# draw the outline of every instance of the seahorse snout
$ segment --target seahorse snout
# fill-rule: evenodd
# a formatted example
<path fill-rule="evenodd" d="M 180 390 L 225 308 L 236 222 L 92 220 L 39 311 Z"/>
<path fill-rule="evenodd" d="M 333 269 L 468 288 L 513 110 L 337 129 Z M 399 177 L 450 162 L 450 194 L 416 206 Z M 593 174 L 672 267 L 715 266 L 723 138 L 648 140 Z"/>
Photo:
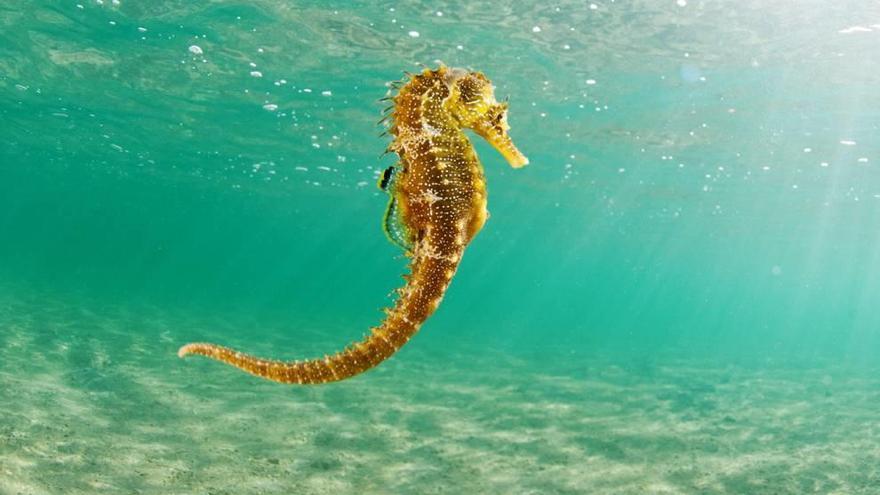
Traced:
<path fill-rule="evenodd" d="M 492 135 L 484 135 L 477 131 L 485 139 L 504 157 L 511 167 L 516 168 L 520 168 L 529 164 L 529 159 L 522 153 L 516 147 L 507 133 Z"/>
<path fill-rule="evenodd" d="M 500 104 L 495 111 L 488 113 L 491 117 L 484 120 L 480 120 L 473 126 L 473 130 L 495 148 L 513 168 L 521 168 L 529 163 L 528 158 L 522 153 L 518 149 L 514 144 L 508 133 L 509 126 L 506 119 L 506 104 Z"/>

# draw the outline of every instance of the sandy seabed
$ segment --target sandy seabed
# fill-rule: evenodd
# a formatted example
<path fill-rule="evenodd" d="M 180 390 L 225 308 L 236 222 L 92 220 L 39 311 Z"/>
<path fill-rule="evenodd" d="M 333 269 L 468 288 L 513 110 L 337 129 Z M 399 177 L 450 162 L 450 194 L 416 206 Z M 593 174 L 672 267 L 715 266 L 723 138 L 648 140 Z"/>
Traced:
<path fill-rule="evenodd" d="M 176 346 L 193 336 L 179 329 L 212 326 L 218 340 L 236 333 L 221 322 L 197 320 L 158 311 L 91 308 L 39 298 L 0 297 L 0 494 L 455 494 L 880 494 L 880 374 L 831 366 L 744 365 L 688 359 L 620 359 L 572 354 L 553 359 L 461 348 L 438 352 L 414 345 L 372 373 L 332 386 L 298 388 L 271 384 L 203 359 L 178 360 Z M 280 337 L 279 348 L 294 348 L 293 339 Z"/>

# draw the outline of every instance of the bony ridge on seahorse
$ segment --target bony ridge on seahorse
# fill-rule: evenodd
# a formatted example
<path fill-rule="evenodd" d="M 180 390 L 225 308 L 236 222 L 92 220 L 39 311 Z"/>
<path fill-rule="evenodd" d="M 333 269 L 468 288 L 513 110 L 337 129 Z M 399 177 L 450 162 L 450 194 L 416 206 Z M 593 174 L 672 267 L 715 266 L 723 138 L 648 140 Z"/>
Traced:
<path fill-rule="evenodd" d="M 465 247 L 481 229 L 488 215 L 484 173 L 475 151 L 463 129 L 470 129 L 486 140 L 516 169 L 528 164 L 528 160 L 515 146 L 508 135 L 507 102 L 496 102 L 491 82 L 482 73 L 441 66 L 436 70 L 427 69 L 392 87 L 399 91 L 387 99 L 392 101 L 388 132 L 394 137 L 387 150 L 399 154 L 399 163 L 386 170 L 378 184 L 391 196 L 383 225 L 390 239 L 403 248 L 410 259 L 411 274 L 403 276 L 407 283 L 397 291 L 398 297 L 383 322 L 362 340 L 333 355 L 311 360 L 287 362 L 257 358 L 226 347 L 205 343 L 191 343 L 180 348 L 178 355 L 198 354 L 218 360 L 260 377 L 282 383 L 313 384 L 343 380 L 361 373 L 386 360 L 408 341 L 438 306 L 461 260 Z"/>

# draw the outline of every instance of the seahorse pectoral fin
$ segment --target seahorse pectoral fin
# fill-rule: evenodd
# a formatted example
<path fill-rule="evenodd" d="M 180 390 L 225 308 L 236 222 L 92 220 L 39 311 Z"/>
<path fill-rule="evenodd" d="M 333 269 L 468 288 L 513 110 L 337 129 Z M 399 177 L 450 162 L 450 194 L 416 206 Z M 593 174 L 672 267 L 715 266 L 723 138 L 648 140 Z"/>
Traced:
<path fill-rule="evenodd" d="M 385 169 L 379 179 L 377 183 L 378 188 L 384 191 L 389 191 L 389 186 L 392 185 L 392 181 L 394 177 L 395 168 L 396 167 L 392 165 Z"/>
<path fill-rule="evenodd" d="M 486 119 L 475 123 L 473 130 L 495 148 L 513 168 L 521 168 L 529 163 L 528 158 L 519 151 L 511 139 L 508 132 L 509 128 L 506 118 L 507 108 L 506 102 L 492 106 L 486 115 Z"/>

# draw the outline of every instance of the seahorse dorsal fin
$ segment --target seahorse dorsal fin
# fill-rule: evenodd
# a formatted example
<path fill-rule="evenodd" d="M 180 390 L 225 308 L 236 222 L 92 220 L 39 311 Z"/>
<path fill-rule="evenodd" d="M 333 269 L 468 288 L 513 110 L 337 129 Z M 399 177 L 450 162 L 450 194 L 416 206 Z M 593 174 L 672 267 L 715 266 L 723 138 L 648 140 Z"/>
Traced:
<path fill-rule="evenodd" d="M 401 218 L 400 209 L 395 197 L 391 196 L 383 221 L 383 229 L 390 241 L 405 251 L 410 251 L 412 247 L 412 242 L 404 223 Z"/>
<path fill-rule="evenodd" d="M 397 193 L 396 188 L 397 177 L 400 169 L 394 165 L 385 169 L 378 182 L 378 187 L 389 194 L 390 198 L 386 211 L 383 217 L 383 229 L 386 235 L 391 242 L 407 252 L 412 248 L 412 241 L 401 216 L 401 212 L 396 197 Z"/>

